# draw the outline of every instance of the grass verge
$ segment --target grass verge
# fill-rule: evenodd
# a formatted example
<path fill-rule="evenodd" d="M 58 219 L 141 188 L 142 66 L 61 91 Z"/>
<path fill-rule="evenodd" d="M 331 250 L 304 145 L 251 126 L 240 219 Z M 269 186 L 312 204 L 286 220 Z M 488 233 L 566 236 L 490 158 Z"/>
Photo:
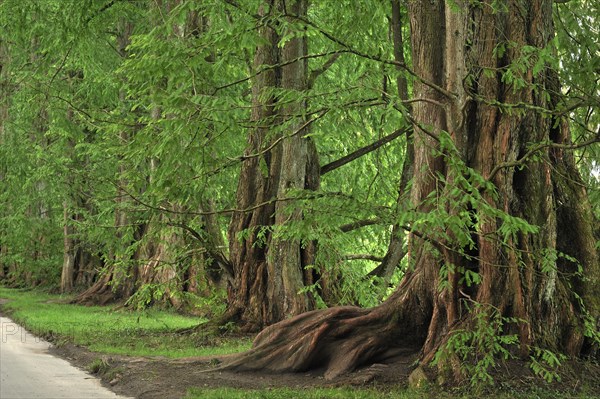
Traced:
<path fill-rule="evenodd" d="M 119 310 L 105 306 L 82 306 L 64 303 L 70 298 L 63 296 L 50 294 L 34 290 L 19 290 L 0 287 L 0 297 L 10 300 L 3 306 L 4 312 L 34 335 L 50 338 L 57 344 L 68 342 L 88 347 L 92 351 L 111 354 L 118 354 L 138 356 L 162 356 L 174 358 L 218 355 L 242 351 L 250 347 L 250 339 L 230 336 L 225 332 L 218 336 L 204 334 L 200 332 L 182 335 L 177 333 L 178 330 L 194 326 L 206 320 L 195 317 L 188 317 L 167 311 L 155 310 L 141 311 Z"/>
<path fill-rule="evenodd" d="M 312 388 L 304 389 L 274 388 L 258 390 L 246 390 L 230 388 L 204 389 L 193 388 L 189 390 L 188 395 L 183 399 L 314 399 L 428 399 L 432 398 L 443 399 L 470 399 L 482 396 L 467 392 L 451 392 L 434 389 L 425 389 L 415 390 L 409 389 L 385 390 L 358 388 Z M 527 392 L 519 391 L 511 391 L 485 394 L 486 399 L 512 399 L 516 398 L 525 399 L 589 399 L 597 397 L 583 393 L 575 394 L 545 390 L 533 389 Z"/>
<path fill-rule="evenodd" d="M 291 399 L 295 398 L 302 399 L 375 399 L 383 398 L 402 399 L 422 399 L 428 398 L 431 396 L 424 396 L 417 392 L 408 390 L 384 392 L 374 389 L 331 388 L 316 388 L 302 389 L 276 388 L 260 390 L 245 390 L 230 388 L 219 388 L 209 390 L 191 389 L 185 399 L 220 399 L 224 398 L 231 399 Z"/>

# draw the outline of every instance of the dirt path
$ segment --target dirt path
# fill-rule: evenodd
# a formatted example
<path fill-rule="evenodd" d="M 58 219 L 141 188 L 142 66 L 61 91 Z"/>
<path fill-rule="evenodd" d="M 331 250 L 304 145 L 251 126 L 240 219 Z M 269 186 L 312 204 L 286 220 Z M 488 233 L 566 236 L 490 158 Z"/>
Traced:
<path fill-rule="evenodd" d="M 118 394 L 144 399 L 159 398 L 171 399 L 182 398 L 190 387 L 206 388 L 227 387 L 250 389 L 273 387 L 290 387 L 295 388 L 352 385 L 364 386 L 376 383 L 390 388 L 397 385 L 399 381 L 406 381 L 414 358 L 407 358 L 403 361 L 397 361 L 390 365 L 377 364 L 332 381 L 326 381 L 319 372 L 287 374 L 254 373 L 249 372 L 239 373 L 221 371 L 217 372 L 209 371 L 219 363 L 218 358 L 207 358 L 173 359 L 100 355 L 71 344 L 52 349 L 52 352 L 67 359 L 77 366 L 85 368 L 101 359 L 105 365 L 99 376 Z"/>

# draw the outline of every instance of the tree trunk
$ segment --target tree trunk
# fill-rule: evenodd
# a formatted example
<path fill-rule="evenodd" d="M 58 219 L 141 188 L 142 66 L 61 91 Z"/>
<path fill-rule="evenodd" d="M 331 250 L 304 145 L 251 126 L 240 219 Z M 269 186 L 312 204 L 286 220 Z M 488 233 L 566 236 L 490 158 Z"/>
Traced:
<path fill-rule="evenodd" d="M 8 67 L 10 62 L 8 51 L 8 45 L 5 40 L 0 39 L 0 148 L 5 148 L 6 135 L 5 126 L 8 120 L 9 100 L 11 93 L 9 82 L 9 71 Z M 6 244 L 7 234 L 4 226 L 0 228 L 0 279 L 5 279 L 8 268 L 7 260 L 8 248 Z M 4 155 L 0 164 L 0 184 L 4 186 L 9 165 L 4 160 Z M 10 212 L 7 206 L 3 206 L 3 210 L 0 214 L 3 219 Z"/>
<path fill-rule="evenodd" d="M 393 226 L 387 251 L 382 261 L 369 275 L 381 277 L 383 280 L 383 287 L 382 294 L 384 294 L 388 286 L 395 271 L 406 254 L 405 246 L 406 242 L 405 236 L 405 232 L 401 226 L 394 224 Z M 397 207 L 397 211 L 400 212 L 406 207 L 407 197 L 406 193 L 409 183 L 413 176 L 414 170 L 414 155 L 413 136 L 411 132 L 408 132 L 406 138 L 405 154 L 398 192 Z M 392 34 L 394 53 L 394 59 L 400 64 L 405 64 L 404 49 L 404 43 L 402 31 L 401 5 L 399 0 L 391 0 L 392 17 L 390 20 Z M 406 101 L 409 99 L 408 92 L 408 84 L 403 72 L 402 68 L 398 65 L 396 69 L 398 74 L 396 81 L 398 98 L 402 101 Z M 411 108 L 408 104 L 405 112 L 410 112 Z"/>
<path fill-rule="evenodd" d="M 79 262 L 83 254 L 84 249 L 79 245 L 74 237 L 75 233 L 73 222 L 78 219 L 78 209 L 83 209 L 85 205 L 83 200 L 78 192 L 81 183 L 75 176 L 71 175 L 65 174 L 65 190 L 63 204 L 63 264 L 61 272 L 60 293 L 66 293 L 72 291 L 75 285 L 75 278 L 79 271 L 84 265 Z M 69 168 L 81 169 L 74 151 L 75 145 L 75 140 L 70 137 L 65 139 L 66 150 L 65 155 L 69 157 L 71 164 Z M 67 120 L 71 121 L 73 118 L 73 110 L 69 108 L 66 113 Z"/>
<path fill-rule="evenodd" d="M 128 165 L 125 159 L 121 159 L 118 166 L 119 170 L 116 186 L 115 205 L 114 209 L 116 234 L 124 248 L 136 246 L 135 252 L 122 251 L 127 258 L 119 259 L 120 254 L 114 252 L 107 255 L 112 264 L 108 266 L 102 278 L 76 299 L 80 303 L 88 303 L 131 300 L 130 303 L 136 306 L 147 306 L 158 303 L 166 303 L 178 308 L 187 303 L 182 300 L 181 292 L 198 292 L 198 281 L 205 277 L 198 274 L 206 272 L 209 280 L 217 282 L 221 277 L 221 270 L 225 270 L 228 278 L 231 273 L 228 260 L 219 246 L 223 246 L 220 228 L 216 217 L 208 215 L 203 216 L 203 234 L 199 233 L 188 225 L 189 220 L 183 215 L 190 209 L 179 203 L 164 201 L 161 207 L 174 210 L 177 216 L 152 209 L 147 210 L 147 219 L 142 222 L 137 221 L 138 226 L 133 234 L 126 234 L 134 218 L 128 213 L 132 201 L 129 197 L 128 189 L 130 185 L 126 178 Z M 183 39 L 188 31 L 195 35 L 201 33 L 197 14 L 190 10 L 186 24 L 174 24 L 171 28 L 178 41 Z M 125 21 L 117 41 L 119 54 L 126 58 L 130 35 L 133 30 L 131 23 Z M 182 255 L 177 252 L 187 247 L 184 234 L 191 233 L 202 245 L 202 249 L 206 254 L 196 255 L 188 253 Z M 145 161 L 147 170 L 147 186 L 155 185 L 154 177 L 161 166 L 161 160 L 151 154 Z M 179 0 L 156 3 L 156 18 L 160 15 L 167 15 L 179 6 Z M 150 117 L 158 126 L 162 120 L 172 117 L 164 114 L 160 104 L 154 104 L 150 111 Z M 133 134 L 123 129 L 120 133 L 120 141 L 125 144 L 133 139 Z M 119 95 L 121 103 L 126 103 L 126 93 L 122 90 Z M 152 21 L 152 25 L 159 25 L 165 21 L 159 19 Z M 164 90 L 163 86 L 156 90 Z M 133 235 L 133 239 L 125 237 Z M 167 41 L 172 38 L 164 37 Z"/>
<path fill-rule="evenodd" d="M 272 229 L 301 218 L 301 211 L 287 211 L 288 203 L 274 199 L 285 197 L 290 189 L 312 188 L 318 184 L 318 172 L 315 166 L 316 149 L 310 139 L 304 137 L 303 120 L 299 117 L 304 107 L 303 102 L 293 102 L 283 107 L 281 111 L 276 110 L 276 99 L 267 93 L 274 88 L 280 87 L 284 89 L 301 91 L 306 88 L 307 78 L 305 60 L 296 60 L 306 54 L 305 38 L 299 37 L 291 38 L 280 51 L 278 44 L 280 37 L 270 25 L 264 25 L 259 28 L 260 34 L 266 43 L 257 48 L 254 59 L 254 67 L 257 72 L 266 65 L 285 65 L 281 67 L 269 68 L 257 74 L 253 81 L 253 101 L 252 120 L 257 125 L 249 135 L 246 157 L 242 165 L 236 199 L 238 209 L 256 208 L 249 211 L 241 211 L 233 214 L 229 230 L 231 260 L 234 270 L 234 282 L 228 289 L 228 309 L 226 317 L 238 320 L 244 330 L 254 331 L 290 316 L 312 309 L 314 304 L 307 295 L 298 293 L 306 281 L 302 263 L 312 257 L 304 255 L 299 241 L 287 238 L 272 237 Z M 261 15 L 281 13 L 284 9 L 293 14 L 301 16 L 306 14 L 306 0 L 283 1 L 279 0 L 270 6 L 263 4 L 260 11 Z M 287 129 L 282 133 L 274 133 L 280 124 Z"/>
<path fill-rule="evenodd" d="M 545 49 L 553 35 L 551 0 L 530 0 L 518 3 L 508 2 L 506 10 L 494 10 L 496 2 L 473 3 L 409 2 L 412 35 L 412 60 L 417 78 L 414 83 L 412 116 L 414 120 L 415 167 L 411 198 L 413 205 L 425 218 L 416 219 L 408 246 L 411 266 L 395 293 L 383 304 L 370 310 L 347 307 L 309 312 L 266 328 L 257 336 L 252 349 L 232 360 L 225 368 L 297 371 L 324 367 L 327 379 L 403 350 L 419 352 L 422 363 L 429 363 L 454 331 L 474 329 L 477 318 L 505 317 L 504 333 L 517 333 L 519 344 L 515 352 L 526 356 L 536 347 L 576 356 L 591 349 L 591 341 L 585 335 L 587 319 L 595 327 L 598 317 L 600 264 L 592 229 L 594 218 L 569 148 L 570 138 L 568 124 L 555 110 L 560 106 L 560 89 L 556 73 L 547 66 L 539 71 L 528 64 L 512 78 L 504 73 L 510 66 L 523 61 L 522 46 Z M 476 273 L 479 278 L 467 285 L 467 272 Z M 496 52 L 504 45 L 504 55 Z"/>
<path fill-rule="evenodd" d="M 114 249 L 105 255 L 109 259 L 109 263 L 100 274 L 98 279 L 87 289 L 81 293 L 74 299 L 75 303 L 92 305 L 97 304 L 103 305 L 107 303 L 127 299 L 133 292 L 133 288 L 137 274 L 131 270 L 119 270 L 124 264 L 128 264 L 132 259 L 117 259 Z M 123 236 L 123 230 L 128 223 L 127 214 L 125 210 L 128 199 L 125 189 L 127 185 L 125 178 L 126 165 L 122 159 L 118 161 L 118 177 L 116 184 L 114 211 L 114 224 L 116 236 L 121 240 L 126 240 Z M 122 21 L 116 42 L 119 55 L 124 58 L 128 57 L 126 47 L 130 44 L 130 37 L 133 31 L 133 25 L 128 22 Z M 129 133 L 123 129 L 119 134 L 119 138 L 124 144 L 129 140 Z M 124 104 L 126 95 L 122 89 L 119 93 L 119 100 Z M 122 277 L 128 275 L 128 281 L 123 281 Z"/>
<path fill-rule="evenodd" d="M 63 203 L 63 253 L 64 257 L 61 275 L 61 282 L 60 287 L 61 293 L 69 292 L 73 289 L 75 272 L 75 250 L 72 236 L 73 234 L 69 219 L 70 213 L 66 200 Z"/>
<path fill-rule="evenodd" d="M 307 295 L 298 294 L 304 283 L 302 251 L 299 239 L 281 238 L 275 236 L 269 245 L 267 266 L 269 279 L 267 287 L 269 303 L 278 308 L 272 311 L 277 317 L 277 321 L 288 316 L 300 314 L 315 307 Z M 287 129 L 289 136 L 282 139 L 282 150 L 277 192 L 277 198 L 286 198 L 291 190 L 303 190 L 306 186 L 309 157 L 309 139 L 304 137 L 306 131 L 303 127 L 305 121 L 301 116 L 305 106 L 304 101 L 293 101 L 283 107 L 282 123 L 290 125 Z M 283 46 L 281 57 L 281 88 L 289 90 L 298 91 L 300 96 L 306 88 L 307 80 L 307 66 L 305 61 L 296 61 L 307 54 L 305 37 L 294 37 Z M 288 210 L 289 204 L 283 201 L 275 203 L 275 226 L 283 226 L 290 222 L 302 220 L 302 211 L 298 209 Z M 287 11 L 294 15 L 302 16 L 306 15 L 307 0 L 286 1 Z"/>
<path fill-rule="evenodd" d="M 256 330 L 277 320 L 278 315 L 269 314 L 265 305 L 268 301 L 266 291 L 267 279 L 265 245 L 270 232 L 266 229 L 273 224 L 274 203 L 268 203 L 248 212 L 237 212 L 233 214 L 229 228 L 230 258 L 233 266 L 234 282 L 228 288 L 228 317 L 237 317 L 247 330 Z M 236 195 L 236 204 L 239 209 L 246 209 L 275 198 L 277 189 L 280 165 L 280 146 L 268 149 L 272 140 L 268 136 L 268 128 L 260 126 L 265 122 L 274 123 L 276 113 L 274 107 L 275 99 L 267 95 L 267 90 L 276 86 L 276 70 L 272 68 L 259 72 L 252 82 L 252 121 L 258 126 L 249 133 L 246 153 L 248 157 L 243 161 Z M 254 69 L 259 70 L 264 65 L 277 65 L 277 34 L 271 27 L 264 25 L 259 30 L 260 36 L 265 40 L 265 44 L 258 46 L 254 58 Z M 268 13 L 263 4 L 259 11 L 263 16 Z M 240 237 L 241 232 L 246 232 L 246 237 Z M 262 156 L 250 156 L 262 152 Z"/>
<path fill-rule="evenodd" d="M 210 213 L 202 216 L 202 233 L 200 234 L 187 226 L 182 227 L 190 232 L 194 239 L 200 243 L 200 252 L 191 256 L 190 264 L 186 271 L 185 281 L 187 285 L 186 291 L 198 294 L 201 293 L 208 297 L 214 288 L 225 288 L 226 283 L 233 283 L 233 270 L 225 249 L 226 248 L 224 238 L 215 213 L 215 205 L 213 200 L 206 200 L 200 211 L 206 211 Z"/>

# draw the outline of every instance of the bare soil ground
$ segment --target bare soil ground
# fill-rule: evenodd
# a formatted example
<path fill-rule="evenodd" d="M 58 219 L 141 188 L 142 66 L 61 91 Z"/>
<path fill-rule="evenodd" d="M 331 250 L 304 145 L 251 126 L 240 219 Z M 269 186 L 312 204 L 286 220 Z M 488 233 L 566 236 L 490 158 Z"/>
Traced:
<path fill-rule="evenodd" d="M 389 364 L 376 364 L 330 381 L 325 380 L 319 371 L 301 373 L 275 374 L 263 372 L 242 372 L 212 371 L 227 357 L 215 357 L 176 359 L 120 356 L 116 355 L 103 355 L 91 352 L 85 348 L 71 344 L 66 344 L 52 348 L 53 353 L 68 360 L 75 365 L 89 371 L 92 364 L 98 369 L 96 373 L 110 389 L 121 395 L 143 399 L 174 399 L 183 397 L 190 387 L 206 388 L 229 387 L 247 389 L 257 389 L 275 387 L 303 388 L 308 387 L 331 387 L 347 385 L 360 386 L 379 386 L 387 390 L 406 384 L 416 356 L 404 356 Z"/>

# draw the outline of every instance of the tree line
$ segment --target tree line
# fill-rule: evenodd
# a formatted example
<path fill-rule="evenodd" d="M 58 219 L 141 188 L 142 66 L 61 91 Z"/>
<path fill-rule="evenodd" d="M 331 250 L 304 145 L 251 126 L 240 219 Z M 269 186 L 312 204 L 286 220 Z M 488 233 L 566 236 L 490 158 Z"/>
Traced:
<path fill-rule="evenodd" d="M 597 50 L 592 2 L 573 0 L 565 4 L 539 0 L 448 2 L 271 0 L 27 1 L 1 0 L 0 13 L 0 281 L 14 286 L 46 286 L 75 295 L 75 303 L 121 303 L 138 307 L 160 305 L 193 312 L 204 302 L 220 308 L 219 323 L 234 322 L 246 331 L 261 331 L 253 350 L 231 366 L 300 370 L 327 362 L 329 377 L 383 357 L 399 347 L 418 348 L 428 364 L 463 331 L 475 331 L 481 318 L 514 335 L 515 352 L 525 355 L 540 347 L 579 356 L 597 345 L 599 241 Z M 290 343 L 296 345 L 295 356 L 286 356 Z"/>

